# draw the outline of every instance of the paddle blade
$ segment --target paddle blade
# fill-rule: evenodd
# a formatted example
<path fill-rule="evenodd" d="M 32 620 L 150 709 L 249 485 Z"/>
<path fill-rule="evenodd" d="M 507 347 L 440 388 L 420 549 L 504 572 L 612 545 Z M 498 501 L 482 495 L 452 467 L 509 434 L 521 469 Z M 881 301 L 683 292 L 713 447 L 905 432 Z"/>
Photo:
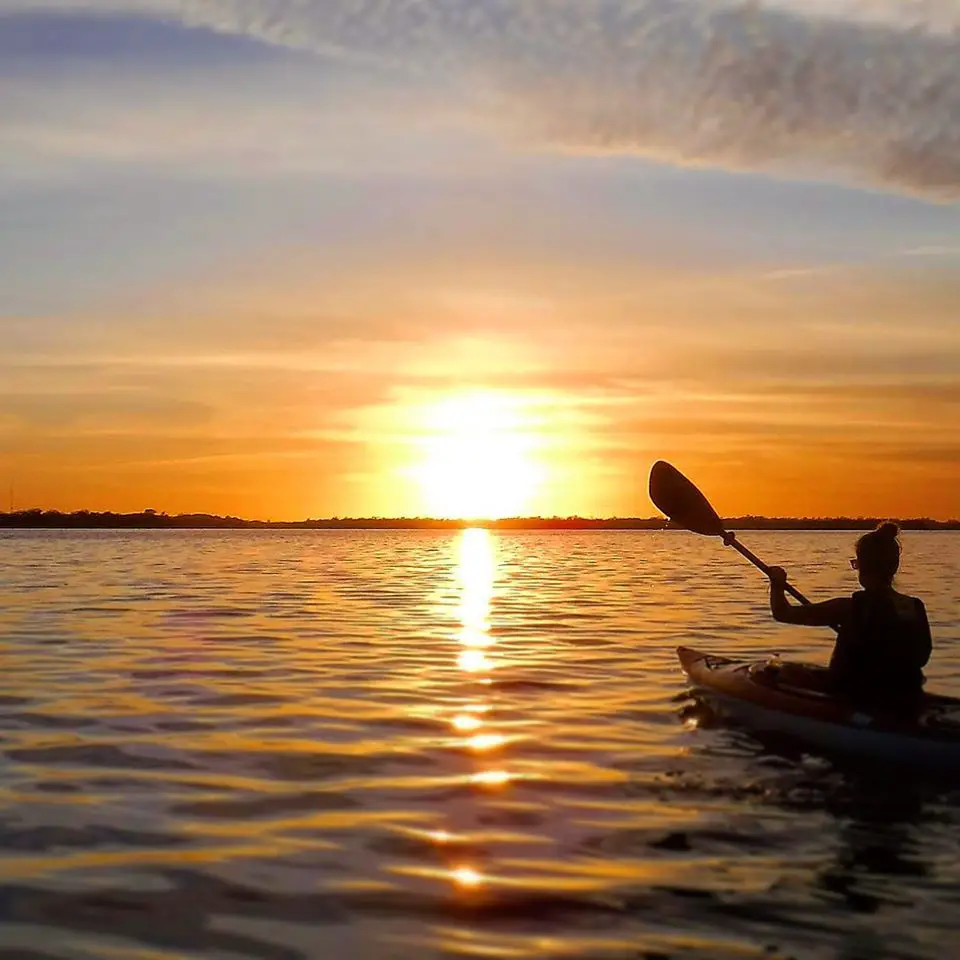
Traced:
<path fill-rule="evenodd" d="M 674 522 L 692 532 L 710 536 L 722 536 L 725 530 L 720 517 L 697 487 L 673 466 L 660 460 L 653 467 L 650 474 L 649 489 L 650 498 L 657 507 Z"/>

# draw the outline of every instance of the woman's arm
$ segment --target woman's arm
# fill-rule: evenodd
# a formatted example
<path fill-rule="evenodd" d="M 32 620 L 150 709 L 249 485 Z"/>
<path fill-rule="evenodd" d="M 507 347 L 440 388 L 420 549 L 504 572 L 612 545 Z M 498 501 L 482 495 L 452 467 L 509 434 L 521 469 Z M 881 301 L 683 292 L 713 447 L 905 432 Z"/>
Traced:
<path fill-rule="evenodd" d="M 782 623 L 813 626 L 837 626 L 847 619 L 852 601 L 848 598 L 837 598 L 819 603 L 797 606 L 790 604 L 785 593 L 787 578 L 786 572 L 781 567 L 771 567 L 770 572 L 770 606 L 774 619 Z"/>

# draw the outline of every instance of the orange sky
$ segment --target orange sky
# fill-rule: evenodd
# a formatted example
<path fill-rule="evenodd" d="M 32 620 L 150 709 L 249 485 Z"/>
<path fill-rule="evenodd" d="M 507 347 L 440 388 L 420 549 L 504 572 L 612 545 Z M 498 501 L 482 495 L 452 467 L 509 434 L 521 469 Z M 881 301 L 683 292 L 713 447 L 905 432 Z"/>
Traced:
<path fill-rule="evenodd" d="M 171 301 L 157 317 L 126 318 L 127 330 L 81 324 L 74 344 L 59 344 L 63 354 L 11 366 L 4 449 L 18 504 L 64 509 L 200 511 L 279 519 L 334 515 L 513 514 L 652 515 L 644 484 L 652 460 L 667 457 L 702 483 L 724 513 L 833 514 L 952 517 L 960 513 L 956 483 L 960 390 L 949 369 L 955 334 L 948 322 L 957 283 L 941 278 L 941 296 L 923 273 L 883 277 L 857 270 L 784 277 L 620 274 L 616 270 L 553 282 L 549 272 L 520 274 L 514 262 L 495 273 L 515 283 L 494 289 L 488 277 L 447 278 L 436 264 L 385 278 L 382 289 L 346 276 L 341 289 L 298 288 L 288 274 L 282 282 L 288 302 L 232 304 L 234 289 L 188 297 L 197 314 Z M 312 318 L 327 306 L 346 320 L 335 338 L 313 334 Z M 854 309 L 870 316 L 854 327 L 845 318 Z M 913 320 L 906 330 L 898 318 L 909 309 Z"/>
<path fill-rule="evenodd" d="M 603 23 L 576 0 L 508 8 L 482 0 L 434 2 L 365 4 L 359 13 L 341 0 L 230 8 L 77 0 L 68 14 L 1 0 L 6 88 L 0 112 L 0 480 L 21 508 L 194 511 L 277 519 L 346 515 L 499 514 L 653 515 L 645 483 L 651 462 L 667 458 L 699 482 L 723 513 L 960 517 L 960 177 L 955 154 L 960 118 L 959 36 L 949 4 L 929 24 L 906 24 L 899 5 L 765 1 L 745 7 L 677 0 L 669 31 L 644 5 L 610 2 Z"/>

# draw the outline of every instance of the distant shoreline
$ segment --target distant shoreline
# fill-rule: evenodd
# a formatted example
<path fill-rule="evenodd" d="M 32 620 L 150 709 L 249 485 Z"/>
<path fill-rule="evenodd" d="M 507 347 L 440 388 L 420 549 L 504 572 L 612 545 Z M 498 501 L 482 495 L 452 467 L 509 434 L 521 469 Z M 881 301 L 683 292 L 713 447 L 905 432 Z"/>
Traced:
<path fill-rule="evenodd" d="M 297 521 L 262 521 L 202 514 L 170 515 L 149 511 L 131 514 L 80 512 L 67 514 L 56 511 L 30 510 L 12 513 L 0 513 L 0 529 L 118 529 L 141 530 L 174 529 L 368 530 L 456 530 L 478 527 L 495 530 L 547 531 L 552 530 L 658 530 L 673 529 L 675 525 L 662 518 L 612 518 L 544 517 L 510 518 L 495 520 L 455 520 L 423 518 L 334 518 Z M 731 530 L 824 531 L 843 531 L 873 529 L 882 518 L 803 518 L 746 516 L 725 519 L 726 526 Z M 960 530 L 960 520 L 939 521 L 925 518 L 899 520 L 903 530 Z"/>

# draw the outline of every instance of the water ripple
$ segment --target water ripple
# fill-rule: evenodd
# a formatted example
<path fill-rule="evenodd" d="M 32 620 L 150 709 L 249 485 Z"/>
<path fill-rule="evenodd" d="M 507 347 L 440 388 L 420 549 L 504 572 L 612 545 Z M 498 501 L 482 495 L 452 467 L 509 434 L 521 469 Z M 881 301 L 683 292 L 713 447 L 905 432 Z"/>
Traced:
<path fill-rule="evenodd" d="M 761 580 L 710 542 L 675 533 L 141 532 L 0 533 L 5 570 L 0 586 L 3 670 L 0 674 L 0 960 L 124 960 L 472 957 L 823 960 L 875 957 L 941 960 L 959 935 L 960 790 L 842 767 L 794 748 L 716 726 L 689 699 L 673 653 L 677 643 L 699 643 L 724 651 L 826 659 L 830 638 L 769 623 Z M 960 693 L 960 535 L 909 534 L 904 588 L 924 595 L 938 638 L 930 685 Z M 847 534 L 756 534 L 757 552 L 788 565 L 813 595 L 850 591 Z"/>

